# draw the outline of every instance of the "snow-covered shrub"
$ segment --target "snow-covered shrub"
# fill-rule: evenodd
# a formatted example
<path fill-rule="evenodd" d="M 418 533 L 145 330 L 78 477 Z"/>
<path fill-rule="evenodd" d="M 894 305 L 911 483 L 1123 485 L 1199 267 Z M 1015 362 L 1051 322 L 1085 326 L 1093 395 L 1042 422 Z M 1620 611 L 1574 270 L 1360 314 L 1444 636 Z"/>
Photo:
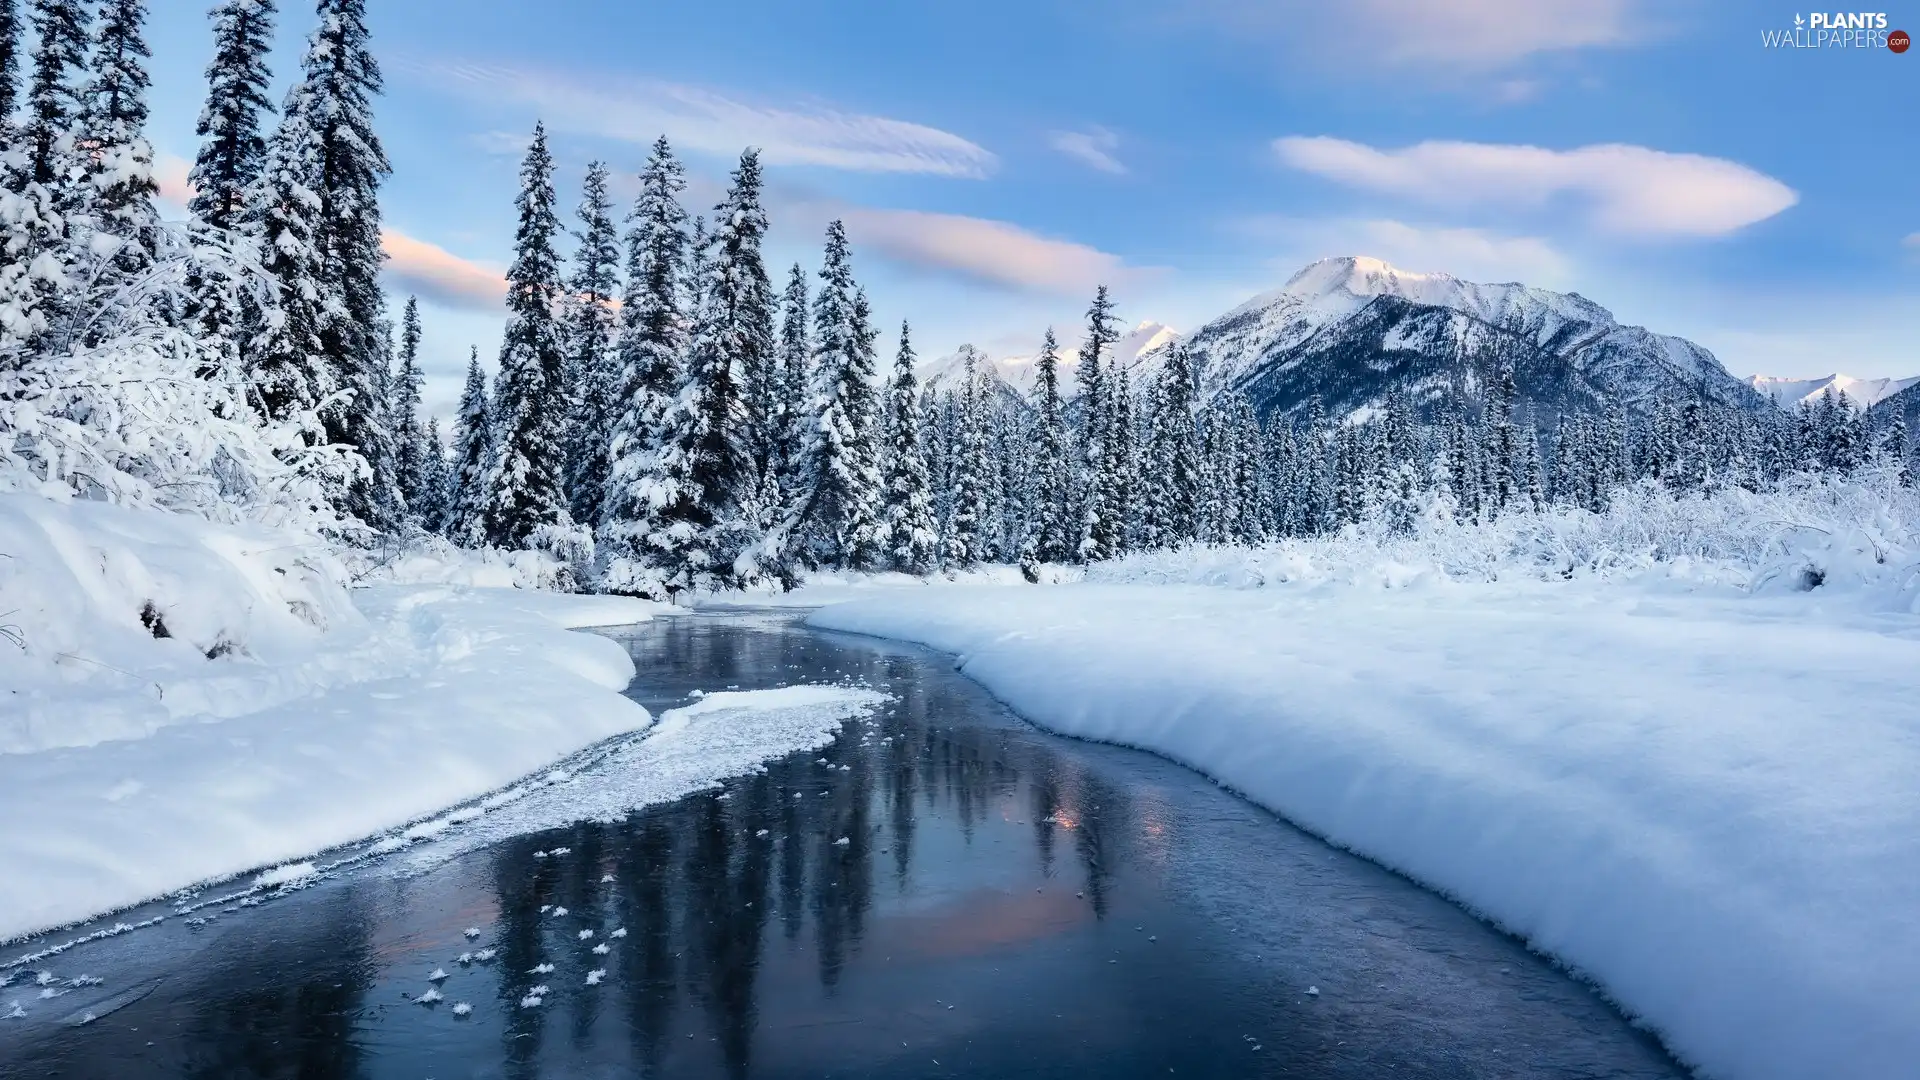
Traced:
<path fill-rule="evenodd" d="M 437 535 L 418 531 L 405 536 L 384 538 L 378 547 L 351 549 L 338 555 L 354 584 L 445 584 L 497 588 L 564 590 L 571 588 L 576 580 L 571 567 L 547 551 L 462 548 Z"/>
<path fill-rule="evenodd" d="M 1652 575 L 1754 590 L 1849 587 L 1886 590 L 1903 596 L 1920 588 L 1920 491 L 1901 485 L 1896 469 L 1866 469 L 1852 475 L 1796 475 L 1757 492 L 1731 486 L 1708 494 L 1678 494 L 1651 482 L 1620 489 L 1604 514 L 1566 508 L 1509 513 L 1490 523 L 1457 522 L 1446 513 L 1421 513 L 1405 535 L 1383 522 L 1362 523 L 1333 536 L 1244 547 L 1200 546 L 1136 554 L 1088 568 L 1087 578 L 1094 581 L 1199 583 L 1243 588 L 1290 582 L 1349 582 L 1392 587 L 1425 577 L 1484 582 L 1518 576 L 1550 580 Z"/>
<path fill-rule="evenodd" d="M 0 192 L 0 242 L 10 257 L 0 267 L 0 488 L 185 512 L 224 522 L 254 522 L 335 532 L 343 526 L 329 508 L 327 493 L 366 466 L 350 451 L 318 444 L 319 420 L 314 412 L 267 424 L 247 400 L 246 381 L 223 346 L 173 316 L 197 298 L 222 289 L 236 308 L 245 303 L 271 320 L 277 306 L 250 240 L 223 231 L 172 221 L 144 226 L 133 241 L 96 231 L 86 243 L 54 242 L 61 225 L 35 184 L 24 193 Z M 125 270 L 127 250 L 138 246 L 137 273 Z"/>

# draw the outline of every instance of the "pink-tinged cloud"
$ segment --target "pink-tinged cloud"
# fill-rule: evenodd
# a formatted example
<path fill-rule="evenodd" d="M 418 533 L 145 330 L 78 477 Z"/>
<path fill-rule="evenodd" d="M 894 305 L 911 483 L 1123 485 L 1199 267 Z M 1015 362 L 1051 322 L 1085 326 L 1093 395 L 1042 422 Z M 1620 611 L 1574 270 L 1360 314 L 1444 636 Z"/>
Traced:
<path fill-rule="evenodd" d="M 1274 142 L 1276 156 L 1286 165 L 1354 188 L 1445 206 L 1481 205 L 1500 209 L 1536 209 L 1563 200 L 1579 208 L 1593 226 L 1603 231 L 1649 237 L 1707 237 L 1724 235 L 1776 215 L 1797 203 L 1799 194 L 1781 182 L 1736 162 L 1693 154 L 1666 152 L 1633 145 L 1607 144 L 1560 150 L 1524 145 L 1431 141 L 1388 151 L 1332 137 L 1286 137 Z"/>
<path fill-rule="evenodd" d="M 392 229 L 382 229 L 382 245 L 388 257 L 385 270 L 391 282 L 400 289 L 453 308 L 491 312 L 501 309 L 506 293 L 506 281 L 502 270 L 457 256 L 435 245 Z"/>
<path fill-rule="evenodd" d="M 162 152 L 156 155 L 154 163 L 154 174 L 160 199 L 184 212 L 195 191 L 189 180 L 192 163 L 176 155 Z"/>
<path fill-rule="evenodd" d="M 1003 288 L 1077 295 L 1102 284 L 1117 284 L 1152 272 L 1127 266 L 1120 257 L 1080 243 L 1041 236 L 1006 222 L 955 215 L 909 210 L 850 208 L 844 211 L 845 224 L 853 242 L 904 265 L 947 273 Z"/>

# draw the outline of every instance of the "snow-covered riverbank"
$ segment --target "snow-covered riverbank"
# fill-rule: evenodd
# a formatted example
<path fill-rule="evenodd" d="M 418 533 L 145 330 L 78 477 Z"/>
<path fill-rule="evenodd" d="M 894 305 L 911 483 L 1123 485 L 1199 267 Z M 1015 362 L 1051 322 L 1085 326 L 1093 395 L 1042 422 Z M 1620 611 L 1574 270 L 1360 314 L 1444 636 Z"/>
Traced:
<path fill-rule="evenodd" d="M 360 838 L 489 792 L 597 741 L 651 724 L 647 710 L 621 695 L 635 668 L 620 644 L 569 628 L 645 621 L 662 608 L 642 601 L 448 585 L 392 585 L 348 591 L 339 565 L 322 547 L 299 534 L 220 526 L 184 516 L 6 495 L 0 499 L 0 619 L 21 644 L 0 643 L 0 821 L 0 940 L 88 917 L 207 880 L 277 863 Z"/>
<path fill-rule="evenodd" d="M 959 655 L 962 669 L 1031 720 L 1065 733 L 1148 748 L 1202 770 L 1299 824 L 1446 892 L 1589 976 L 1708 1075 L 1736 1080 L 1842 1075 L 1862 1080 L 1907 1076 L 1920 1056 L 1920 920 L 1910 899 L 1920 855 L 1920 617 L 1816 593 L 1765 597 L 1631 583 L 1550 584 L 1520 582 L 1382 589 L 1342 585 L 1234 590 L 1179 585 L 950 588 L 884 592 L 815 613 L 813 625 L 914 641 Z"/>

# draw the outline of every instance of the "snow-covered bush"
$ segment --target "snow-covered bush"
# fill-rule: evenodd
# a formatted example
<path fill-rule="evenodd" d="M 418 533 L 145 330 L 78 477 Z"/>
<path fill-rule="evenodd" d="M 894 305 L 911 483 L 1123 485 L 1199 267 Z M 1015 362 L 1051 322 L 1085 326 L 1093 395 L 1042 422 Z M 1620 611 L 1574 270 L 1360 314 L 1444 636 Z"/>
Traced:
<path fill-rule="evenodd" d="M 333 532 L 341 528 L 326 493 L 365 467 L 356 453 L 318 444 L 319 418 L 311 411 L 278 423 L 265 423 L 247 400 L 246 380 L 223 345 L 174 315 L 198 298 L 223 289 L 234 306 L 245 304 L 274 317 L 274 297 L 249 241 L 223 231 L 173 221 L 145 226 L 134 241 L 97 231 L 88 243 L 53 247 L 47 237 L 59 231 L 44 197 L 0 191 L 0 236 L 10 257 L 0 271 L 0 488 L 192 513 L 221 522 L 253 522 Z M 137 247 L 137 273 L 125 269 L 129 250 Z"/>
<path fill-rule="evenodd" d="M 339 556 L 354 584 L 445 584 L 498 588 L 565 590 L 573 587 L 576 580 L 572 567 L 547 550 L 465 549 L 437 535 L 417 531 L 406 536 L 386 538 L 377 546 L 343 551 Z"/>
<path fill-rule="evenodd" d="M 1198 583 L 1242 588 L 1292 582 L 1350 582 L 1392 587 L 1425 577 L 1484 582 L 1514 576 L 1557 579 L 1654 575 L 1758 591 L 1840 587 L 1877 589 L 1904 596 L 1920 589 L 1920 492 L 1902 485 L 1894 469 L 1868 469 L 1850 476 L 1827 474 L 1793 476 L 1759 492 L 1732 486 L 1709 494 L 1678 494 L 1651 482 L 1620 489 L 1604 514 L 1565 508 L 1509 513 L 1489 523 L 1457 523 L 1449 513 L 1422 513 L 1407 534 L 1375 522 L 1349 527 L 1333 537 L 1282 541 L 1254 547 L 1204 546 L 1137 554 L 1090 567 L 1086 576 L 1093 581 Z"/>

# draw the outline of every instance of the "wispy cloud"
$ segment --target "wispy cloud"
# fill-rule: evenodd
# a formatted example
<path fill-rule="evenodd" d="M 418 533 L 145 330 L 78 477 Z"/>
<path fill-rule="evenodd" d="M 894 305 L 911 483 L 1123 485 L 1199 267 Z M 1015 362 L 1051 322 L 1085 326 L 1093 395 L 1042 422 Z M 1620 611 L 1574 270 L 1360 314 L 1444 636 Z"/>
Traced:
<path fill-rule="evenodd" d="M 1254 2 L 1247 0 L 1204 0 L 1198 10 L 1204 17 L 1285 50 L 1351 69 L 1354 65 L 1482 75 L 1511 68 L 1539 55 L 1629 45 L 1645 38 L 1651 25 L 1644 0 L 1357 0 L 1335 5 L 1313 0 Z"/>
<path fill-rule="evenodd" d="M 1581 203 L 1591 224 L 1605 231 L 1643 236 L 1720 236 L 1776 215 L 1798 202 L 1798 194 L 1781 182 L 1736 162 L 1692 154 L 1670 153 L 1633 145 L 1605 144 L 1562 151 L 1523 145 L 1432 141 L 1389 151 L 1331 137 L 1288 137 L 1275 141 L 1275 153 L 1284 164 L 1352 187 L 1436 205 L 1474 205 L 1537 209 L 1561 199 Z"/>
<path fill-rule="evenodd" d="M 1904 238 L 1903 245 L 1910 248 L 1920 250 L 1920 232 L 1915 232 Z"/>
<path fill-rule="evenodd" d="M 964 216 L 910 210 L 847 208 L 842 212 L 851 239 L 900 264 L 948 273 L 1001 288 L 1076 295 L 1103 283 L 1112 284 L 1156 273 L 1151 269 L 1128 266 L 1121 257 L 1076 242 L 1042 236 L 1006 222 Z"/>
<path fill-rule="evenodd" d="M 433 244 L 391 229 L 382 229 L 382 246 L 388 257 L 385 270 L 391 282 L 400 288 L 457 309 L 487 312 L 497 311 L 503 304 L 506 293 L 505 275 L 499 269 L 455 255 Z"/>
<path fill-rule="evenodd" d="M 747 101 L 701 87 L 656 80 L 597 75 L 590 77 L 479 64 L 401 62 L 392 66 L 454 92 L 489 102 L 508 100 L 534 107 L 554 129 L 647 144 L 664 132 L 681 149 L 731 157 L 747 146 L 759 147 L 768 163 L 819 166 L 853 171 L 925 174 L 983 179 L 998 163 L 993 153 L 959 135 L 909 121 L 844 111 L 826 105 L 778 106 Z"/>
<path fill-rule="evenodd" d="M 1099 171 L 1119 175 L 1128 172 L 1126 167 L 1114 154 L 1120 144 L 1117 134 L 1103 127 L 1097 126 L 1085 132 L 1060 131 L 1050 134 L 1049 143 L 1053 149 Z"/>

